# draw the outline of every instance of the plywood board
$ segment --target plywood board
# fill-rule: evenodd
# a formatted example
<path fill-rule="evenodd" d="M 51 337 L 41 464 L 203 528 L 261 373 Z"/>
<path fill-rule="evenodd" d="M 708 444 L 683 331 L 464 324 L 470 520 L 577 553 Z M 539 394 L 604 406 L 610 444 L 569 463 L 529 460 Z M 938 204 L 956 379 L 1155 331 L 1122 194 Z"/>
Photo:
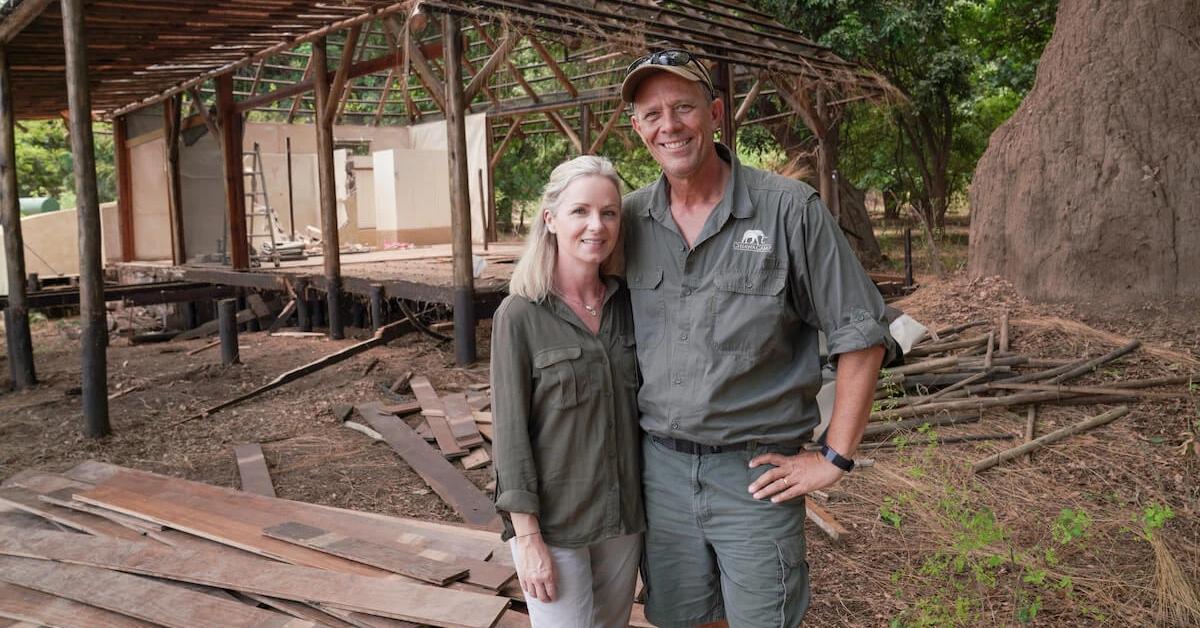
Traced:
<path fill-rule="evenodd" d="M 365 564 L 441 586 L 466 577 L 468 570 L 449 563 L 428 559 L 415 552 L 395 547 L 376 544 L 348 537 L 296 522 L 286 523 L 263 529 L 263 535 Z"/>
<path fill-rule="evenodd" d="M 59 626 L 73 626 L 80 625 L 92 628 L 152 628 L 154 624 L 131 617 L 39 591 L 0 581 L 0 617 L 30 622 L 36 625 Z"/>
<path fill-rule="evenodd" d="M 49 532 L 25 531 L 17 535 L 0 529 L 0 554 L 30 557 L 115 570 L 243 591 L 296 601 L 315 602 L 350 610 L 439 626 L 471 628 L 490 628 L 508 604 L 506 599 L 405 582 L 398 579 L 366 577 L 278 563 L 266 564 L 252 558 L 241 560 L 226 556 L 219 561 L 202 552 L 160 549 L 122 541 Z"/>
<path fill-rule="evenodd" d="M 316 625 L 309 622 L 250 607 L 147 578 L 97 567 L 77 564 L 65 564 L 6 555 L 0 558 L 0 580 L 140 619 L 172 628 L 194 628 L 197 618 L 202 617 L 213 625 L 232 627 L 249 627 L 308 628 Z M 87 538 L 94 541 L 130 545 L 126 542 Z M 8 547 L 14 539 L 5 538 L 2 542 Z M 58 543 L 70 543 L 73 539 L 67 538 Z"/>
<path fill-rule="evenodd" d="M 241 481 L 242 490 L 248 492 L 269 497 L 276 497 L 275 492 L 260 444 L 254 443 L 249 443 L 235 446 L 234 453 Z"/>
<path fill-rule="evenodd" d="M 422 413 L 443 455 L 447 457 L 455 457 L 466 455 L 467 451 L 459 445 L 458 440 L 446 418 L 446 408 L 426 376 L 417 375 L 410 380 L 410 387 L 417 398 L 422 408 Z"/>
<path fill-rule="evenodd" d="M 442 499 L 459 513 L 468 523 L 499 528 L 499 519 L 491 500 L 457 469 L 436 452 L 408 426 L 396 417 L 381 412 L 376 404 L 358 406 L 359 413 L 382 435 L 388 443 L 430 486 Z"/>

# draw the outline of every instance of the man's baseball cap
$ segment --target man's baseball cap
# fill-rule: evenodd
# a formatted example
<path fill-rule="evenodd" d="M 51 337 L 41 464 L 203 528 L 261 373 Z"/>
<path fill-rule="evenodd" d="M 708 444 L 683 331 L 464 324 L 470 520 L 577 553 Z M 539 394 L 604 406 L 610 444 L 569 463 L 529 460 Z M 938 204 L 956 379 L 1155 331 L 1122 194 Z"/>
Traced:
<path fill-rule="evenodd" d="M 621 89 L 622 100 L 627 103 L 632 103 L 638 87 L 643 80 L 652 74 L 661 71 L 668 72 L 688 80 L 702 83 L 711 98 L 715 92 L 712 81 L 707 69 L 700 60 L 689 52 L 682 50 L 672 49 L 650 53 L 634 61 L 627 70 Z"/>

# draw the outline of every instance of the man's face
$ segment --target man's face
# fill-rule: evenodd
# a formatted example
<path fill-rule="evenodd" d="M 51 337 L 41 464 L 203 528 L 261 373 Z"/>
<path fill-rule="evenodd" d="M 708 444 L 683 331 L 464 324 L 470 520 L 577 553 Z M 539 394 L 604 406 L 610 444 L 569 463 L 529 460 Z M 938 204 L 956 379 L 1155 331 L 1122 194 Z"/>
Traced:
<path fill-rule="evenodd" d="M 640 82 L 635 96 L 632 123 L 633 127 L 668 177 L 685 178 L 697 173 L 705 160 L 715 153 L 713 135 L 720 124 L 723 113 L 723 106 L 720 100 L 709 101 L 703 85 L 667 72 L 659 72 Z"/>

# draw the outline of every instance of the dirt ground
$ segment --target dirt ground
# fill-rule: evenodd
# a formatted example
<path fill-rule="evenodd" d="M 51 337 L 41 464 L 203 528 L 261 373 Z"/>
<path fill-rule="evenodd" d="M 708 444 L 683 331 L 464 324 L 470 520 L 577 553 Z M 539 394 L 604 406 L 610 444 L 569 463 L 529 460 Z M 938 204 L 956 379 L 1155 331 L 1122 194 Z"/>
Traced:
<path fill-rule="evenodd" d="M 1179 576 L 1194 589 L 1200 573 L 1200 457 L 1184 443 L 1200 432 L 1197 398 L 1137 402 L 1131 414 L 1109 425 L 974 476 L 969 465 L 1012 441 L 926 445 L 931 430 L 911 434 L 887 450 L 863 446 L 858 457 L 875 461 L 828 491 L 826 506 L 850 532 L 844 545 L 834 546 L 815 527 L 808 530 L 814 594 L 810 626 L 943 625 L 1148 625 L 1160 618 L 1159 592 L 1179 598 Z M 453 521 L 457 517 L 390 448 L 342 426 L 331 410 L 341 404 L 403 401 L 383 389 L 405 370 L 423 374 L 443 393 L 486 380 L 488 324 L 481 324 L 481 365 L 466 370 L 454 367 L 452 347 L 414 333 L 216 415 L 179 424 L 198 410 L 262 384 L 280 373 L 354 342 L 242 334 L 241 365 L 222 368 L 217 348 L 186 356 L 206 340 L 131 346 L 126 339 L 114 339 L 108 355 L 110 392 L 135 389 L 110 401 L 113 436 L 93 441 L 80 436 L 78 325 L 73 318 L 36 322 L 34 340 L 40 385 L 33 391 L 0 393 L 0 478 L 27 468 L 61 471 L 89 458 L 236 488 L 238 484 L 233 445 L 261 442 L 279 497 L 404 516 Z M 1036 357 L 1070 358 L 1107 352 L 1127 337 L 1140 339 L 1146 347 L 1080 382 L 1200 373 L 1200 319 L 1193 304 L 1163 303 L 1123 312 L 1089 313 L 1082 307 L 1029 305 L 1000 280 L 969 281 L 956 276 L 927 284 L 898 305 L 919 320 L 938 327 L 1011 313 L 1014 350 Z M 940 436 L 1001 432 L 1022 434 L 1025 410 L 988 410 L 977 425 L 938 429 Z M 1043 406 L 1038 414 L 1040 434 L 1103 412 L 1108 406 Z M 1173 580 L 1154 577 L 1173 558 L 1183 571 Z M 489 469 L 467 473 L 482 488 L 490 478 Z M 1186 393 L 1187 385 L 1159 389 Z M 6 364 L 0 390 L 8 390 Z"/>

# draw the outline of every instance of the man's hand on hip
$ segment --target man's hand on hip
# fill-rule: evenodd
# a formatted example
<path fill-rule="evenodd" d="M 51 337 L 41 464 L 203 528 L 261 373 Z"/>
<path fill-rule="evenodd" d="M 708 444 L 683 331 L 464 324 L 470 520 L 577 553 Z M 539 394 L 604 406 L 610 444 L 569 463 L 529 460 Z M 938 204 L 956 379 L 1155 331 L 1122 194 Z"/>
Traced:
<path fill-rule="evenodd" d="M 778 503 L 794 499 L 810 492 L 826 488 L 840 479 L 844 472 L 815 452 L 801 452 L 793 456 L 776 453 L 769 453 L 757 456 L 749 462 L 750 469 L 766 464 L 775 465 L 751 484 L 748 489 L 756 500 L 770 498 L 772 502 Z"/>

